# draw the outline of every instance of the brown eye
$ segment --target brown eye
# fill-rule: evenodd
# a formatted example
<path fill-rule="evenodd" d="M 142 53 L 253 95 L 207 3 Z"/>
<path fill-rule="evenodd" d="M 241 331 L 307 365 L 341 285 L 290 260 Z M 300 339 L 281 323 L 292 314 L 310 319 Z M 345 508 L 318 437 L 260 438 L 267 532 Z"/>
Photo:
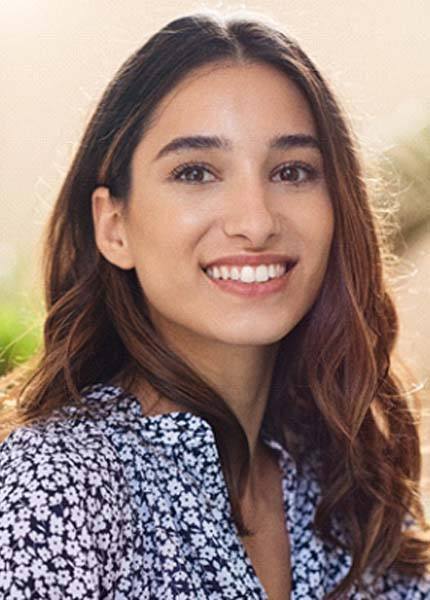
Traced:
<path fill-rule="evenodd" d="M 173 180 L 181 182 L 194 184 L 203 183 L 209 183 L 212 181 L 205 179 L 205 174 L 211 174 L 207 167 L 199 164 L 191 164 L 187 165 L 183 165 L 172 171 Z"/>
<path fill-rule="evenodd" d="M 183 175 L 184 176 L 186 181 L 187 180 L 198 181 L 202 181 L 204 177 L 202 169 L 199 167 L 188 167 L 184 169 L 183 170 L 181 174 L 181 175 L 176 178 L 181 179 Z"/>
<path fill-rule="evenodd" d="M 296 167 L 285 167 L 281 172 L 286 180 L 296 182 L 301 180 L 301 178 L 302 174 L 300 169 Z"/>
<path fill-rule="evenodd" d="M 318 174 L 315 168 L 309 165 L 295 163 L 297 164 L 293 164 L 285 165 L 278 170 L 277 174 L 280 174 L 282 181 L 289 183 L 298 185 L 315 179 Z"/>

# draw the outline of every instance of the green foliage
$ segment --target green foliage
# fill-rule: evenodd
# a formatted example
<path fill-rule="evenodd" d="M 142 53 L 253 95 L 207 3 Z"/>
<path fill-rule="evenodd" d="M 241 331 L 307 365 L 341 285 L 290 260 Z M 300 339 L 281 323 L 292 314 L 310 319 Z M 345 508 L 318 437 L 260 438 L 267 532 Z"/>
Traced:
<path fill-rule="evenodd" d="M 28 308 L 10 303 L 0 304 L 0 375 L 2 375 L 10 370 L 17 365 L 24 362 L 31 357 L 40 346 L 42 338 L 42 318 L 34 314 L 32 315 L 28 314 Z"/>

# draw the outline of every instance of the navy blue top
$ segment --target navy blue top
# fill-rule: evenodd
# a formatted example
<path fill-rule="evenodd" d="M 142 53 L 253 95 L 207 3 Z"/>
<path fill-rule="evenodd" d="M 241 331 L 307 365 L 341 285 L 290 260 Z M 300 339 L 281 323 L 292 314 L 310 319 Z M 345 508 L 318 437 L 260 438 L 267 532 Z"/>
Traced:
<path fill-rule="evenodd" d="M 0 599 L 63 600 L 104 599 L 127 600 L 222 600 L 226 599 L 267 600 L 267 596 L 247 555 L 231 516 L 231 507 L 212 428 L 204 419 L 189 412 L 176 412 L 144 417 L 138 399 L 117 387 L 98 384 L 87 389 L 82 398 L 97 416 L 95 420 L 80 414 L 80 407 L 67 407 L 66 415 L 14 431 L 0 446 Z M 312 522 L 321 491 L 311 462 L 298 466 L 285 448 L 262 432 L 262 438 L 278 455 L 283 477 L 282 484 L 286 526 L 290 539 L 292 600 L 321 600 L 348 572 L 352 560 L 347 553 L 322 541 L 312 530 Z M 370 571 L 365 576 L 365 590 L 352 588 L 346 597 L 350 599 L 421 600 L 430 599 L 430 577 L 409 579 L 392 571 L 373 583 Z M 333 526 L 341 537 L 338 523 L 333 519 Z"/>

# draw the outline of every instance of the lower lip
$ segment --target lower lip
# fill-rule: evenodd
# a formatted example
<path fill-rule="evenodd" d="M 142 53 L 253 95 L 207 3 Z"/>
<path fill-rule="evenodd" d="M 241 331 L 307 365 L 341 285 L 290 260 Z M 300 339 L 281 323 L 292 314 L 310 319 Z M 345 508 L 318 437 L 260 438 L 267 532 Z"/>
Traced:
<path fill-rule="evenodd" d="M 205 274 L 209 281 L 224 291 L 232 293 L 240 296 L 251 297 L 264 297 L 280 291 L 284 290 L 287 285 L 294 267 L 291 267 L 281 278 L 275 278 L 263 283 L 245 283 L 238 281 L 231 280 L 213 279 L 209 277 L 205 272 Z"/>

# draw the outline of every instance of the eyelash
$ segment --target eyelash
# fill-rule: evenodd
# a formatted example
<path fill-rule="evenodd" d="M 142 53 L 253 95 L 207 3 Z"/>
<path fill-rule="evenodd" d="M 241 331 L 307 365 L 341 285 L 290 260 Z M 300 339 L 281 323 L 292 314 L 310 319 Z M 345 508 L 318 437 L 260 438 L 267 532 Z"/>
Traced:
<path fill-rule="evenodd" d="M 320 174 L 318 169 L 306 163 L 299 161 L 294 161 L 289 163 L 286 163 L 277 170 L 276 174 L 287 168 L 302 169 L 306 174 L 306 178 L 302 181 L 286 183 L 297 187 L 315 180 L 318 179 Z M 180 178 L 181 175 L 192 169 L 201 169 L 211 173 L 211 171 L 206 164 L 197 162 L 192 162 L 188 163 L 185 163 L 173 169 L 169 178 L 182 183 L 193 185 L 199 185 L 197 184 L 205 185 L 213 182 L 211 181 L 207 182 L 182 180 Z"/>

